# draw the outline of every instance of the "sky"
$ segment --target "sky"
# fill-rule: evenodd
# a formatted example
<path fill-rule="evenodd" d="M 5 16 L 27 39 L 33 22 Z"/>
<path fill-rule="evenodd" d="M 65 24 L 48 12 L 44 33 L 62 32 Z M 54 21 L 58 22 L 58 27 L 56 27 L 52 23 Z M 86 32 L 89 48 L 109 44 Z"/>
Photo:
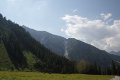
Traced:
<path fill-rule="evenodd" d="M 68 38 L 75 38 L 95 46 L 96 47 L 100 49 L 108 51 L 108 52 L 113 51 L 120 51 L 120 42 L 119 44 L 120 38 L 120 0 L 0 0 L 0 13 L 2 13 L 6 18 L 11 20 L 21 25 L 24 25 L 30 28 L 40 31 L 47 31 L 53 34 L 59 35 Z"/>

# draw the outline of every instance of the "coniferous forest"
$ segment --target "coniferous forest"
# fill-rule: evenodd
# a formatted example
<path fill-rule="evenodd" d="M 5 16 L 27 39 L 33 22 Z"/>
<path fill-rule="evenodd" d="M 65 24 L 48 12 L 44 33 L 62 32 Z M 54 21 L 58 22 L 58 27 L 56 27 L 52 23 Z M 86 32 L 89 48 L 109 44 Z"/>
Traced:
<path fill-rule="evenodd" d="M 58 55 L 49 49 L 45 47 L 44 46 L 44 45 L 34 39 L 28 31 L 27 31 L 21 26 L 16 23 L 12 22 L 11 20 L 7 20 L 5 16 L 4 18 L 1 13 L 0 15 L 0 70 L 3 71 L 8 71 L 6 70 L 13 71 L 36 71 L 50 73 L 75 73 L 92 74 L 103 74 L 108 75 L 106 74 L 114 75 L 112 74 L 120 75 L 120 64 L 118 63 L 114 60 L 111 61 L 111 65 L 103 67 L 103 66 L 98 65 L 97 61 L 93 63 L 89 63 L 88 61 L 84 60 L 76 61 L 68 59 L 63 56 Z"/>
<path fill-rule="evenodd" d="M 8 20 L 0 14 L 0 44 L 2 49 L 0 49 L 1 51 L 0 50 L 1 55 L 0 58 L 4 58 L 0 60 L 0 67 L 1 70 L 25 70 L 46 72 L 55 73 L 73 73 L 74 71 L 74 64 L 70 61 L 67 59 L 63 57 L 57 56 L 57 55 L 53 53 L 38 42 L 31 37 L 29 33 L 25 31 L 22 27 L 17 24 L 12 22 L 13 21 Z M 8 57 L 3 57 L 3 55 L 6 56 Z M 7 59 L 8 58 L 10 59 Z"/>

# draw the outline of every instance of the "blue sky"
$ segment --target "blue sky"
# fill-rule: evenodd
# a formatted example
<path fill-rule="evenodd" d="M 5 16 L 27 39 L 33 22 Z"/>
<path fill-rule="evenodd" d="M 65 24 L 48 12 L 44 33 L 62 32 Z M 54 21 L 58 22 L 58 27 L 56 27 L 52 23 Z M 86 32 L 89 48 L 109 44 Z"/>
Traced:
<path fill-rule="evenodd" d="M 34 29 L 40 30 L 44 30 L 52 33 L 60 35 L 65 36 L 60 30 L 62 26 L 63 28 L 64 22 L 60 18 L 67 14 L 71 15 L 75 15 L 76 14 L 84 17 L 93 18 L 93 19 L 99 17 L 98 15 L 101 13 L 112 13 L 114 18 L 120 18 L 120 0 L 103 0 L 105 1 L 99 0 L 0 0 L 0 12 L 9 19 L 10 19 L 22 25 L 25 25 Z"/>
<path fill-rule="evenodd" d="M 112 50 L 118 51 L 119 49 L 119 45 L 115 46 L 112 44 L 110 43 L 114 42 L 110 39 L 114 36 L 110 34 L 113 34 L 118 32 L 113 30 L 116 28 L 112 28 L 111 32 L 107 34 L 106 31 L 107 30 L 106 27 L 110 27 L 116 25 L 115 21 L 119 23 L 120 15 L 120 0 L 0 0 L 0 13 L 1 13 L 9 19 L 21 25 L 24 25 L 33 29 L 43 31 L 47 31 L 51 33 L 66 37 L 73 37 L 80 40 L 84 41 L 88 43 L 96 46 L 100 48 L 106 45 L 107 45 L 104 49 L 109 51 Z M 91 23 L 95 25 L 94 26 L 95 30 L 93 31 L 94 33 L 91 32 L 89 28 L 91 27 L 87 26 L 85 30 L 86 32 L 80 30 L 84 30 L 82 29 L 84 28 L 81 29 L 81 25 L 80 21 L 84 21 L 86 22 L 82 25 L 91 25 L 91 24 L 88 23 L 91 21 Z M 96 28 L 98 25 L 96 26 L 95 24 L 98 23 L 102 24 L 104 22 L 103 26 L 106 26 L 98 30 L 96 30 Z M 92 34 L 99 34 L 94 38 L 94 41 L 90 39 Z M 74 20 L 79 23 L 77 23 L 71 24 L 74 22 L 70 22 Z M 86 31 L 90 32 L 91 35 L 85 34 L 88 32 Z M 102 43 L 104 44 L 100 46 L 97 46 Z M 71 26 L 75 26 L 78 25 L 77 28 Z M 119 33 L 118 34 L 114 34 L 118 37 Z M 101 42 L 104 40 L 104 38 L 106 42 Z M 105 34 L 101 34 L 102 31 Z M 107 41 L 108 39 L 112 42 Z M 86 18 L 86 20 L 84 19 L 82 18 Z M 107 36 L 109 35 L 111 35 L 111 36 Z M 98 35 L 99 37 L 99 38 L 97 37 Z M 113 32 L 115 33 L 110 33 Z M 85 36 L 80 36 L 83 35 Z M 100 44 L 96 44 L 97 43 L 98 43 Z M 113 45 L 112 47 L 110 46 Z M 106 16 L 106 20 L 105 18 Z M 108 48 L 109 46 L 109 50 Z"/>

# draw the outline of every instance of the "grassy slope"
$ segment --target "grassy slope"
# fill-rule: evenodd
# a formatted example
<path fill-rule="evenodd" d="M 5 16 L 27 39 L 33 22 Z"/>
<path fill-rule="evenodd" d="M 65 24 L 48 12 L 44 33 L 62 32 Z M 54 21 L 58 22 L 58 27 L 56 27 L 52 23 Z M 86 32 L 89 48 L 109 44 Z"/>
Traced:
<path fill-rule="evenodd" d="M 39 60 L 37 57 L 30 52 L 28 51 L 24 51 L 23 53 L 27 61 L 27 63 L 30 69 L 32 69 L 35 63 L 37 63 Z"/>
<path fill-rule="evenodd" d="M 78 74 L 49 74 L 45 73 L 33 72 L 0 72 L 0 80 L 109 80 L 114 76 L 102 75 L 92 75 Z"/>
<path fill-rule="evenodd" d="M 13 64 L 11 62 L 11 60 L 10 60 L 5 47 L 4 46 L 4 45 L 1 41 L 0 46 L 0 69 L 5 70 L 9 69 L 9 68 L 13 67 Z"/>

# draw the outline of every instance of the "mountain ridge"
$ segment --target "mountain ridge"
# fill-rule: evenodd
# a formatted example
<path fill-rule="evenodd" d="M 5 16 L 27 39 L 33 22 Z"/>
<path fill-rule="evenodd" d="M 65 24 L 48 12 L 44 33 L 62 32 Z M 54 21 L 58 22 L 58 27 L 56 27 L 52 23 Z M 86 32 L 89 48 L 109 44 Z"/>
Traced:
<path fill-rule="evenodd" d="M 116 52 L 117 51 L 112 51 L 108 53 L 113 54 L 119 56 L 120 56 L 120 51 Z"/>
<path fill-rule="evenodd" d="M 112 55 L 102 50 L 100 50 L 95 47 L 85 43 L 85 42 L 80 41 L 73 38 L 66 39 L 62 37 L 50 34 L 49 33 L 44 31 L 41 34 L 41 32 L 38 34 L 39 31 L 32 31 L 34 32 L 38 32 L 34 34 L 37 35 L 36 39 L 38 38 L 43 41 L 35 40 L 35 39 L 33 35 L 28 31 L 23 28 L 23 26 L 19 26 L 19 25 L 9 20 L 5 20 L 7 19 L 1 15 L 0 16 L 0 61 L 0 70 L 6 71 L 10 70 L 13 71 L 37 71 L 51 73 L 75 73 L 94 74 L 119 74 L 120 67 L 119 63 L 120 61 L 120 57 L 118 56 Z M 56 51 L 56 52 L 54 51 L 55 49 Z"/>
<path fill-rule="evenodd" d="M 114 55 L 112 55 L 107 52 L 103 50 L 99 50 L 99 49 L 91 45 L 81 41 L 77 40 L 73 38 L 69 38 L 67 39 L 63 37 L 52 34 L 45 31 L 38 31 L 28 28 L 24 26 L 24 27 L 31 35 L 33 37 L 47 48 L 51 50 L 57 54 L 57 55 L 64 56 L 69 59 L 73 61 L 75 61 L 79 62 L 81 60 L 87 60 L 89 62 L 96 63 L 103 66 L 107 65 L 110 66 L 112 62 L 112 60 L 116 59 L 116 60 L 120 61 L 120 59 Z"/>
<path fill-rule="evenodd" d="M 0 70 L 10 70 L 31 71 L 37 71 L 53 73 L 74 73 L 74 63 L 73 63 L 67 59 L 61 56 L 59 56 L 52 52 L 37 41 L 28 33 L 30 32 L 26 32 L 26 30 L 17 24 L 12 22 L 13 21 L 8 20 L 0 14 L 0 59 L 1 61 L 0 66 Z M 3 57 L 5 56 L 5 58 Z M 3 68 L 2 66 L 3 64 Z M 4 53 L 4 56 L 3 55 Z M 8 65 L 10 66 L 7 66 Z"/>

